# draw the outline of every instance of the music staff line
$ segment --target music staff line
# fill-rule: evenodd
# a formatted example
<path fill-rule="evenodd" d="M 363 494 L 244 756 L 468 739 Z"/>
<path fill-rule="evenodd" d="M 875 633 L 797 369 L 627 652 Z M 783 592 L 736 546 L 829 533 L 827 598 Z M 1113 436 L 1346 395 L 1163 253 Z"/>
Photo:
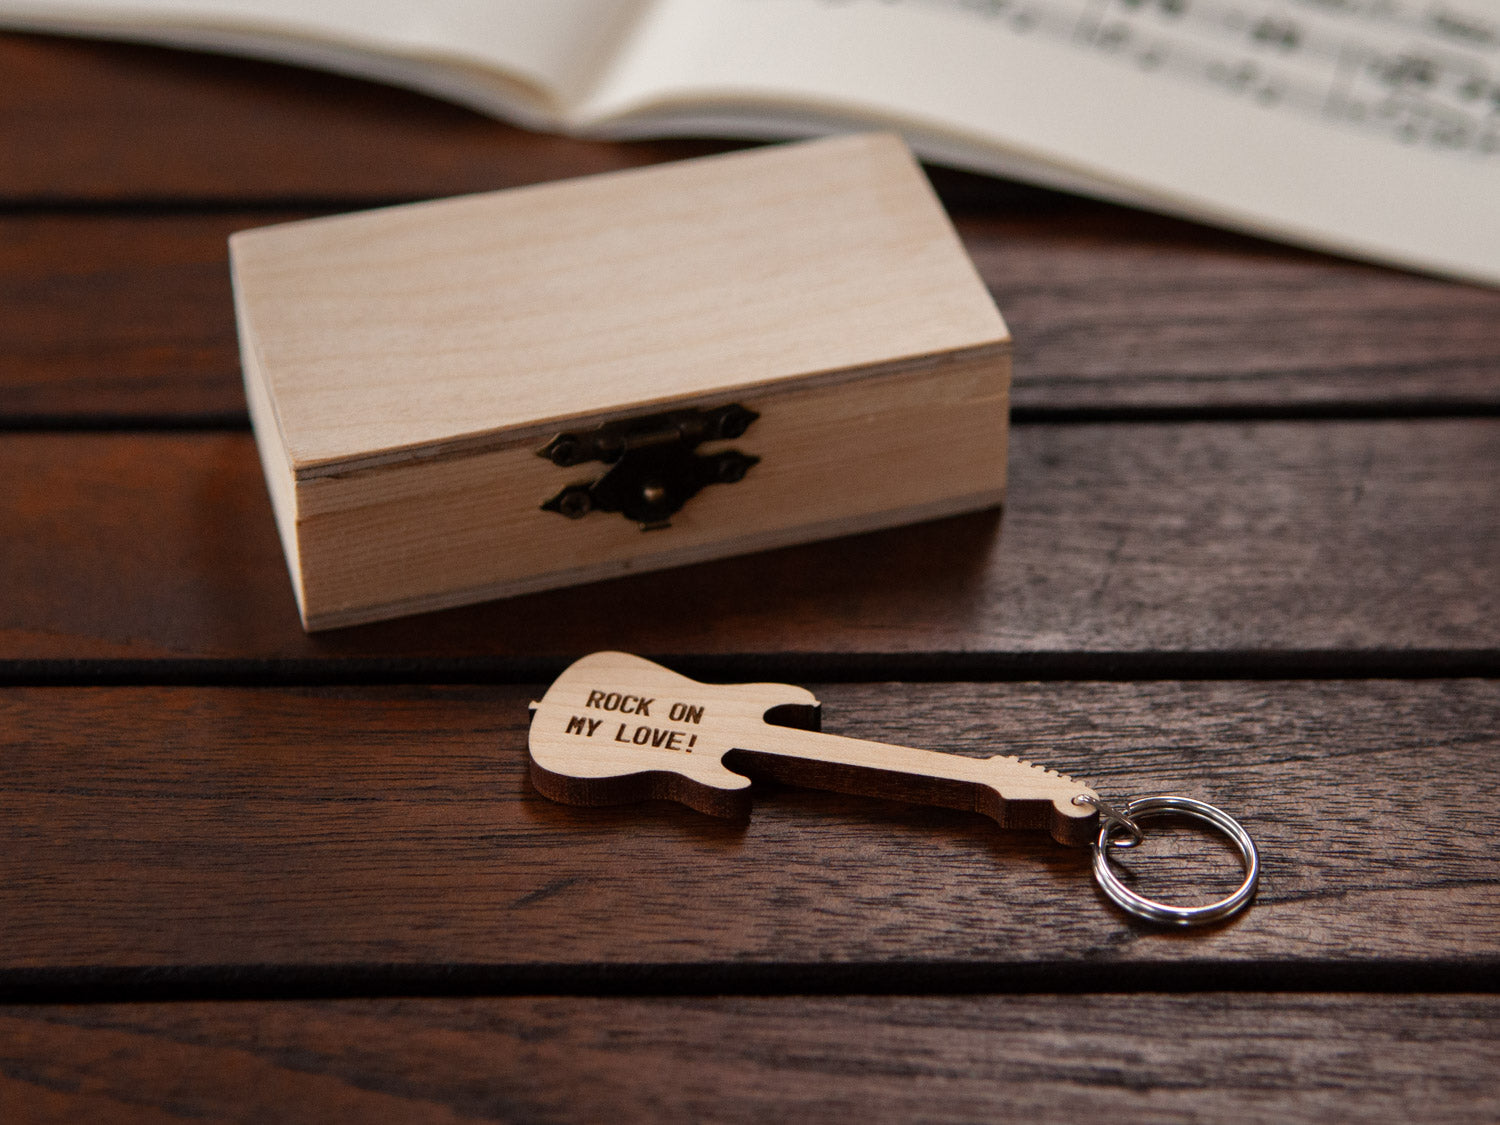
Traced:
<path fill-rule="evenodd" d="M 1432 28 L 1391 0 L 1293 0 L 1296 6 L 1189 0 L 913 0 L 968 15 L 1021 36 L 1039 35 L 1180 81 L 1193 82 L 1248 101 L 1268 111 L 1288 110 L 1338 126 L 1377 132 L 1399 142 L 1486 158 L 1500 154 L 1500 63 L 1491 66 L 1480 54 L 1489 49 L 1486 26 L 1476 21 L 1454 24 L 1468 29 L 1478 49 L 1468 52 L 1434 40 Z M 1495 51 L 1500 59 L 1500 32 L 1495 32 Z M 842 7 L 852 0 L 824 0 Z M 911 0 L 875 0 L 887 5 Z"/>

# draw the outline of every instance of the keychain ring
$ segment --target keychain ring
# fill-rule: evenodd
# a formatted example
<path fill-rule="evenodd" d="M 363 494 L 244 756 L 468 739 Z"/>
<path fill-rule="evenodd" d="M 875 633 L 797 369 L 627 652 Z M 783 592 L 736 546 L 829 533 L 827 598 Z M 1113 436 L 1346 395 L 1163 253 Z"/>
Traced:
<path fill-rule="evenodd" d="M 1204 802 L 1182 796 L 1159 796 L 1138 799 L 1128 803 L 1122 812 L 1132 821 L 1150 820 L 1174 814 L 1210 824 L 1230 839 L 1238 850 L 1245 872 L 1244 880 L 1232 894 L 1215 902 L 1195 907 L 1177 907 L 1147 898 L 1126 887 L 1114 872 L 1107 853 L 1114 844 L 1111 834 L 1118 826 L 1117 822 L 1105 820 L 1092 847 L 1094 876 L 1101 890 L 1117 905 L 1129 913 L 1154 922 L 1186 927 L 1211 923 L 1230 917 L 1246 906 L 1254 895 L 1259 873 L 1259 856 L 1254 842 L 1242 826 L 1225 812 Z"/>

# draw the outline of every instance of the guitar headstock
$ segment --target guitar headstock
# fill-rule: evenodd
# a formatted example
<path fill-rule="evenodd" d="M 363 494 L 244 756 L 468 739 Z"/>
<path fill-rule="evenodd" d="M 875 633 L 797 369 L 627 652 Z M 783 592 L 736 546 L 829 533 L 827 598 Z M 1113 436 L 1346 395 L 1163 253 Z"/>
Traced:
<path fill-rule="evenodd" d="M 702 684 L 642 658 L 620 652 L 598 652 L 570 664 L 534 706 L 529 738 L 532 781 L 544 796 L 569 804 L 600 805 L 664 797 L 714 815 L 738 815 L 747 810 L 749 779 L 722 766 L 722 757 L 733 748 L 755 745 L 754 733 L 766 726 L 766 715 L 774 710 L 810 725 L 819 703 L 809 691 L 792 685 L 769 683 L 720 685 Z"/>

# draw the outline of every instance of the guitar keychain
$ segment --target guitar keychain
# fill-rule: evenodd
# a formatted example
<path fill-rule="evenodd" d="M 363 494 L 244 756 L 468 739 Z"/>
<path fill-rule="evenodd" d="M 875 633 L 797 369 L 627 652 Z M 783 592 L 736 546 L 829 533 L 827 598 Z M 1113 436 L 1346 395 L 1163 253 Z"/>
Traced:
<path fill-rule="evenodd" d="M 545 797 L 572 805 L 608 805 L 662 797 L 715 816 L 738 816 L 748 813 L 750 778 L 735 770 L 798 786 L 981 812 L 1004 828 L 1045 829 L 1061 844 L 1091 846 L 1094 877 L 1108 898 L 1127 912 L 1156 923 L 1190 927 L 1225 919 L 1243 909 L 1253 897 L 1260 869 L 1256 846 L 1238 822 L 1214 806 L 1182 796 L 1146 797 L 1116 808 L 1089 787 L 1059 773 L 1006 756 L 979 758 L 896 746 L 820 733 L 820 704 L 807 689 L 775 683 L 704 685 L 637 656 L 601 651 L 574 661 L 532 707 L 529 745 L 532 783 Z M 1178 907 L 1145 898 L 1124 885 L 1111 865 L 1110 852 L 1142 843 L 1142 822 L 1173 815 L 1208 823 L 1228 837 L 1238 851 L 1246 875 L 1232 895 L 1202 906 Z"/>

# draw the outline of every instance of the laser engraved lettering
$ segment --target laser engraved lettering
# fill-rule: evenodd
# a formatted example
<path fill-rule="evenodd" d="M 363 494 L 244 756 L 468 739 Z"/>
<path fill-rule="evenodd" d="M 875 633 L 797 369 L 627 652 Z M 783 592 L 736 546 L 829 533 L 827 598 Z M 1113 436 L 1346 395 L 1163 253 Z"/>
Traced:
<path fill-rule="evenodd" d="M 627 724 L 619 723 L 613 741 L 643 747 L 687 752 L 687 748 L 683 744 L 685 732 L 646 725 L 638 725 L 626 736 Z M 696 736 L 692 736 L 692 741 L 696 742 Z"/>
<path fill-rule="evenodd" d="M 585 707 L 650 716 L 649 706 L 656 700 L 635 695 L 594 690 L 590 692 L 585 703 Z"/>

